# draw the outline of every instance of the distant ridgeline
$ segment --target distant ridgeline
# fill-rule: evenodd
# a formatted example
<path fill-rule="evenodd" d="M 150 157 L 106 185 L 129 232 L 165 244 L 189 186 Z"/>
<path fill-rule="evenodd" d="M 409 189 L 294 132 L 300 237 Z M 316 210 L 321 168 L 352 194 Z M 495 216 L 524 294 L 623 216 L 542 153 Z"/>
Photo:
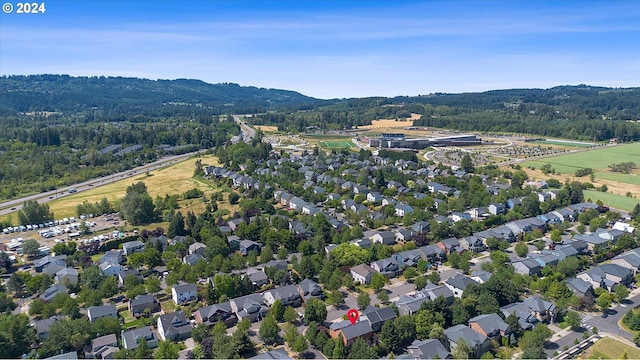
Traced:
<path fill-rule="evenodd" d="M 322 130 L 340 130 L 370 124 L 373 119 L 401 119 L 408 118 L 414 113 L 422 115 L 421 119 L 414 122 L 414 126 L 428 126 L 466 131 L 509 132 L 594 141 L 602 141 L 615 138 L 622 142 L 640 140 L 640 88 L 618 89 L 582 85 L 578 86 L 563 86 L 546 89 L 524 89 L 500 90 L 477 93 L 449 94 L 438 93 L 425 96 L 384 98 L 379 97 L 342 100 L 330 106 L 319 107 L 314 110 L 301 113 L 271 113 L 262 115 L 253 123 L 267 125 L 276 125 L 281 129 L 304 131 L 306 127 L 317 126 Z"/>
<path fill-rule="evenodd" d="M 326 101 L 311 98 L 293 91 L 241 86 L 233 83 L 209 84 L 199 80 L 182 79 L 172 80 L 154 80 L 119 77 L 73 77 L 66 75 L 33 75 L 29 76 L 0 76 L 0 116 L 8 116 L 23 113 L 43 112 L 86 113 L 88 122 L 97 116 L 102 120 L 146 121 L 150 118 L 159 117 L 182 116 L 184 112 L 201 115 L 235 113 L 258 113 L 281 107 L 289 107 L 293 110 L 303 109 L 322 104 Z"/>

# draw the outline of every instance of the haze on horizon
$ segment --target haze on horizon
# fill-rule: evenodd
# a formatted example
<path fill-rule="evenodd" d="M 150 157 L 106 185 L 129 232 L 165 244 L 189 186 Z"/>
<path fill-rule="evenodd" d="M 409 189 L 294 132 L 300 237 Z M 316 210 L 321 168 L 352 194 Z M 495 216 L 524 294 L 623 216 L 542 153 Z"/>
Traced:
<path fill-rule="evenodd" d="M 242 85 L 291 90 L 319 98 L 416 95 L 437 92 L 459 93 L 514 88 L 545 88 L 561 85 L 587 85 L 618 87 L 640 87 L 640 6 L 634 1 L 392 1 L 173 1 L 130 1 L 47 1 L 45 14 L 0 14 L 0 75 L 63 74 L 78 76 L 121 76 L 160 79 L 191 78 L 211 83 L 230 82 Z"/>

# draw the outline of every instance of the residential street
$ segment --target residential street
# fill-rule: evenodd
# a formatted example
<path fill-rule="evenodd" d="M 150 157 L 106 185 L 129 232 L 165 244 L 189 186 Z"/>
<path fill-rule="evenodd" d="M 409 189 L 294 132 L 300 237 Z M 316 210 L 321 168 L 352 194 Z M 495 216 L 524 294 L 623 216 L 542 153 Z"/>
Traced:
<path fill-rule="evenodd" d="M 555 334 L 546 347 L 546 352 L 549 357 L 553 356 L 554 351 L 562 352 L 564 346 L 571 347 L 574 343 L 574 339 L 582 340 L 583 332 L 587 331 L 591 332 L 592 327 L 597 327 L 598 332 L 604 332 L 616 335 L 633 342 L 633 335 L 618 327 L 618 321 L 629 311 L 640 304 L 640 289 L 634 289 L 631 293 L 625 304 L 619 304 L 609 310 L 609 314 L 606 318 L 602 318 L 600 313 L 581 313 L 583 329 L 578 332 L 561 332 L 562 336 L 558 338 Z"/>

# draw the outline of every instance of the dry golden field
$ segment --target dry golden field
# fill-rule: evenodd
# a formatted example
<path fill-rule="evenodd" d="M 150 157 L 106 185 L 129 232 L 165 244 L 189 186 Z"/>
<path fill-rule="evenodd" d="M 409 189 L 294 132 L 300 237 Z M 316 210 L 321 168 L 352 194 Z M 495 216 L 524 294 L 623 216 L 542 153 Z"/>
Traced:
<path fill-rule="evenodd" d="M 420 119 L 421 115 L 417 114 L 412 114 L 411 118 L 407 120 L 399 121 L 394 120 L 396 119 L 388 119 L 372 120 L 372 125 L 360 126 L 359 128 L 363 130 L 371 130 L 392 128 L 396 128 L 409 127 L 413 126 L 413 121 Z"/>
<path fill-rule="evenodd" d="M 260 130 L 264 133 L 274 133 L 278 131 L 278 130 L 277 126 L 258 125 L 253 125 L 253 127 Z"/>

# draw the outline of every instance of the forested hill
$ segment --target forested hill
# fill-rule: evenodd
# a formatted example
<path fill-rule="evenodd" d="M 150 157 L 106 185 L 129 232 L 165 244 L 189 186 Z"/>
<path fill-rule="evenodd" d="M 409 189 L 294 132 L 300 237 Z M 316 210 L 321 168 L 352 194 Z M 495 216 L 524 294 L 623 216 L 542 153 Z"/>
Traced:
<path fill-rule="evenodd" d="M 176 112 L 201 109 L 211 113 L 253 113 L 283 107 L 294 109 L 302 109 L 325 103 L 325 101 L 305 96 L 293 91 L 241 86 L 233 83 L 211 84 L 198 80 L 181 79 L 173 80 L 154 80 L 119 77 L 74 77 L 66 75 L 33 75 L 29 76 L 4 76 L 0 78 L 0 115 L 8 116 L 26 112 L 41 111 L 76 113 L 97 110 L 105 114 L 125 114 L 129 116 L 136 114 L 144 114 L 148 116 L 165 114 L 169 116 Z"/>

